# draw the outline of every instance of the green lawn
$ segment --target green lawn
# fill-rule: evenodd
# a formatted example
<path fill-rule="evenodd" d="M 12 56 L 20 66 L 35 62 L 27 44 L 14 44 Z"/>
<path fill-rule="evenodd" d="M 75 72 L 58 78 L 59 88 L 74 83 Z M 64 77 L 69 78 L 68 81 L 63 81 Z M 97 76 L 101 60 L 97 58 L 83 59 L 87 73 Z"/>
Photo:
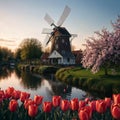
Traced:
<path fill-rule="evenodd" d="M 62 81 L 72 85 L 76 85 L 81 88 L 87 88 L 88 90 L 102 92 L 108 92 L 113 91 L 111 92 L 116 93 L 120 92 L 120 72 L 118 72 L 114 74 L 112 74 L 111 70 L 108 71 L 109 75 L 105 75 L 103 70 L 102 70 L 95 74 L 92 74 L 90 70 L 85 69 L 78 67 L 73 67 L 69 68 L 63 68 L 57 71 L 56 76 L 58 79 Z"/>

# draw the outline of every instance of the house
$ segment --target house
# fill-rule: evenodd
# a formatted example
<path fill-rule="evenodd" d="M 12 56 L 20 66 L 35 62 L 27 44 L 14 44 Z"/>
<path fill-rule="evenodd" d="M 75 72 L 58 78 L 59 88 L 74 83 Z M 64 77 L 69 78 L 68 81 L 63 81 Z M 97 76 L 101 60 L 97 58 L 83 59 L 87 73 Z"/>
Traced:
<path fill-rule="evenodd" d="M 48 59 L 49 53 L 46 53 L 46 52 L 42 54 L 41 59 L 42 64 L 49 64 L 49 57 Z"/>
<path fill-rule="evenodd" d="M 51 64 L 55 64 L 64 65 L 71 65 L 75 64 L 75 58 L 73 54 L 69 52 L 65 52 L 62 54 L 61 55 L 58 51 L 54 50 L 49 56 L 48 58 L 49 58 Z"/>
<path fill-rule="evenodd" d="M 73 55 L 74 53 L 75 59 L 75 64 L 81 64 L 82 59 L 83 55 L 82 50 L 75 50 L 77 51 L 72 51 Z"/>

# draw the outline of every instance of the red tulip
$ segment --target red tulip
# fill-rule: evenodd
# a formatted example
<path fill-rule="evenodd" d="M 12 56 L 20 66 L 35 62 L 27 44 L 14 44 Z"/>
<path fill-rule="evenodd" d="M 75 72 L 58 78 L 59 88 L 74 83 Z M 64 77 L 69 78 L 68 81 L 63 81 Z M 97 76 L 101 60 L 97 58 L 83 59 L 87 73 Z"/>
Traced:
<path fill-rule="evenodd" d="M 38 106 L 35 104 L 31 104 L 30 106 L 29 104 L 28 111 L 28 115 L 31 117 L 35 117 L 37 115 L 38 111 Z"/>
<path fill-rule="evenodd" d="M 120 104 L 112 104 L 111 107 L 111 113 L 114 119 L 115 118 L 116 120 L 120 120 Z"/>
<path fill-rule="evenodd" d="M 97 100 L 96 103 L 96 111 L 100 113 L 104 113 L 106 111 L 107 107 L 105 100 Z"/>
<path fill-rule="evenodd" d="M 62 100 L 61 103 L 61 110 L 63 111 L 67 111 L 70 107 L 70 102 L 67 100 Z"/>
<path fill-rule="evenodd" d="M 4 94 L 4 91 L 2 90 L 0 90 L 0 98 L 3 98 Z"/>
<path fill-rule="evenodd" d="M 53 96 L 52 99 L 52 103 L 54 107 L 60 106 L 61 98 L 61 96 Z"/>
<path fill-rule="evenodd" d="M 49 113 L 52 109 L 52 102 L 43 102 L 43 110 L 44 112 L 48 112 Z"/>
<path fill-rule="evenodd" d="M 19 100 L 20 96 L 21 92 L 18 90 L 14 90 L 12 94 L 12 97 L 17 100 L 18 98 Z"/>
<path fill-rule="evenodd" d="M 88 103 L 90 100 L 90 98 L 85 98 L 86 105 L 87 103 L 88 105 Z"/>
<path fill-rule="evenodd" d="M 2 103 L 3 99 L 4 98 L 0 98 L 0 103 Z"/>
<path fill-rule="evenodd" d="M 31 99 L 27 99 L 24 101 L 24 105 L 25 109 L 28 109 L 29 105 L 34 104 L 34 101 Z"/>
<path fill-rule="evenodd" d="M 85 106 L 86 104 L 86 102 L 82 100 L 80 100 L 79 103 L 79 108 L 81 108 Z"/>
<path fill-rule="evenodd" d="M 34 102 L 36 105 L 40 105 L 42 103 L 43 97 L 44 96 L 40 96 L 36 95 L 34 97 Z"/>
<path fill-rule="evenodd" d="M 115 104 L 116 104 L 120 103 L 120 94 L 113 94 L 113 100 Z"/>
<path fill-rule="evenodd" d="M 80 119 L 81 120 L 90 120 L 92 116 L 92 110 L 90 106 L 87 106 L 83 107 L 79 110 L 78 115 Z"/>
<path fill-rule="evenodd" d="M 96 101 L 92 101 L 87 104 L 91 107 L 92 111 L 95 111 L 96 109 Z"/>
<path fill-rule="evenodd" d="M 8 94 L 12 94 L 12 93 L 14 90 L 14 88 L 12 87 L 8 87 L 6 90 L 6 91 Z"/>
<path fill-rule="evenodd" d="M 18 106 L 18 102 L 16 100 L 12 99 L 9 103 L 9 109 L 11 112 L 15 112 L 16 111 Z"/>
<path fill-rule="evenodd" d="M 1 100 L 0 101 L 4 99 L 5 99 L 5 94 L 3 90 L 0 90 L 0 98 Z"/>
<path fill-rule="evenodd" d="M 21 92 L 20 96 L 20 100 L 23 102 L 30 97 L 30 94 L 25 92 Z"/>
<path fill-rule="evenodd" d="M 105 97 L 106 106 L 109 108 L 111 105 L 111 98 L 109 98 Z"/>
<path fill-rule="evenodd" d="M 75 98 L 71 100 L 71 108 L 73 111 L 78 110 L 79 106 L 79 103 L 78 98 Z"/>
<path fill-rule="evenodd" d="M 6 97 L 9 98 L 10 98 L 14 90 L 14 88 L 12 87 L 8 87 L 5 91 Z"/>

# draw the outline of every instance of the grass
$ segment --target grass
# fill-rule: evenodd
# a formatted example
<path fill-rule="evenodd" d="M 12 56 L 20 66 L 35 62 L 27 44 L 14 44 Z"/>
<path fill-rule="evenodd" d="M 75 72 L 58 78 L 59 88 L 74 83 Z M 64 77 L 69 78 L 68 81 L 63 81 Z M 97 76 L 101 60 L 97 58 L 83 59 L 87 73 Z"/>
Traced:
<path fill-rule="evenodd" d="M 85 69 L 78 67 L 73 67 L 75 68 L 71 67 L 73 68 L 63 68 L 57 71 L 56 75 L 57 79 L 67 83 L 71 85 L 74 85 L 78 87 L 93 91 L 108 93 L 112 92 L 113 93 L 119 93 L 120 91 L 120 72 L 117 72 L 117 73 L 113 75 L 110 69 L 108 72 L 109 75 L 104 75 L 104 71 L 102 70 L 95 74 L 92 74 L 90 70 Z M 72 80 L 72 84 L 71 82 Z"/>

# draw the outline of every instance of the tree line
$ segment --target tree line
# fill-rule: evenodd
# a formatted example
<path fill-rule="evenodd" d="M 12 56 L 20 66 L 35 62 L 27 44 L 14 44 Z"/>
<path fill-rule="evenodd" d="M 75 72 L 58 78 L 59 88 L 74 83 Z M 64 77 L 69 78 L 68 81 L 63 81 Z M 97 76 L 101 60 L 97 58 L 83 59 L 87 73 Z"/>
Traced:
<path fill-rule="evenodd" d="M 16 50 L 17 51 L 13 52 L 9 49 L 4 47 L 0 47 L 0 61 L 1 65 L 9 63 L 11 60 L 18 61 L 28 61 L 26 62 L 31 63 L 31 61 L 35 60 L 40 59 L 41 56 L 43 52 L 42 50 L 42 46 L 40 41 L 34 38 L 26 38 L 28 39 L 24 39 Z"/>

